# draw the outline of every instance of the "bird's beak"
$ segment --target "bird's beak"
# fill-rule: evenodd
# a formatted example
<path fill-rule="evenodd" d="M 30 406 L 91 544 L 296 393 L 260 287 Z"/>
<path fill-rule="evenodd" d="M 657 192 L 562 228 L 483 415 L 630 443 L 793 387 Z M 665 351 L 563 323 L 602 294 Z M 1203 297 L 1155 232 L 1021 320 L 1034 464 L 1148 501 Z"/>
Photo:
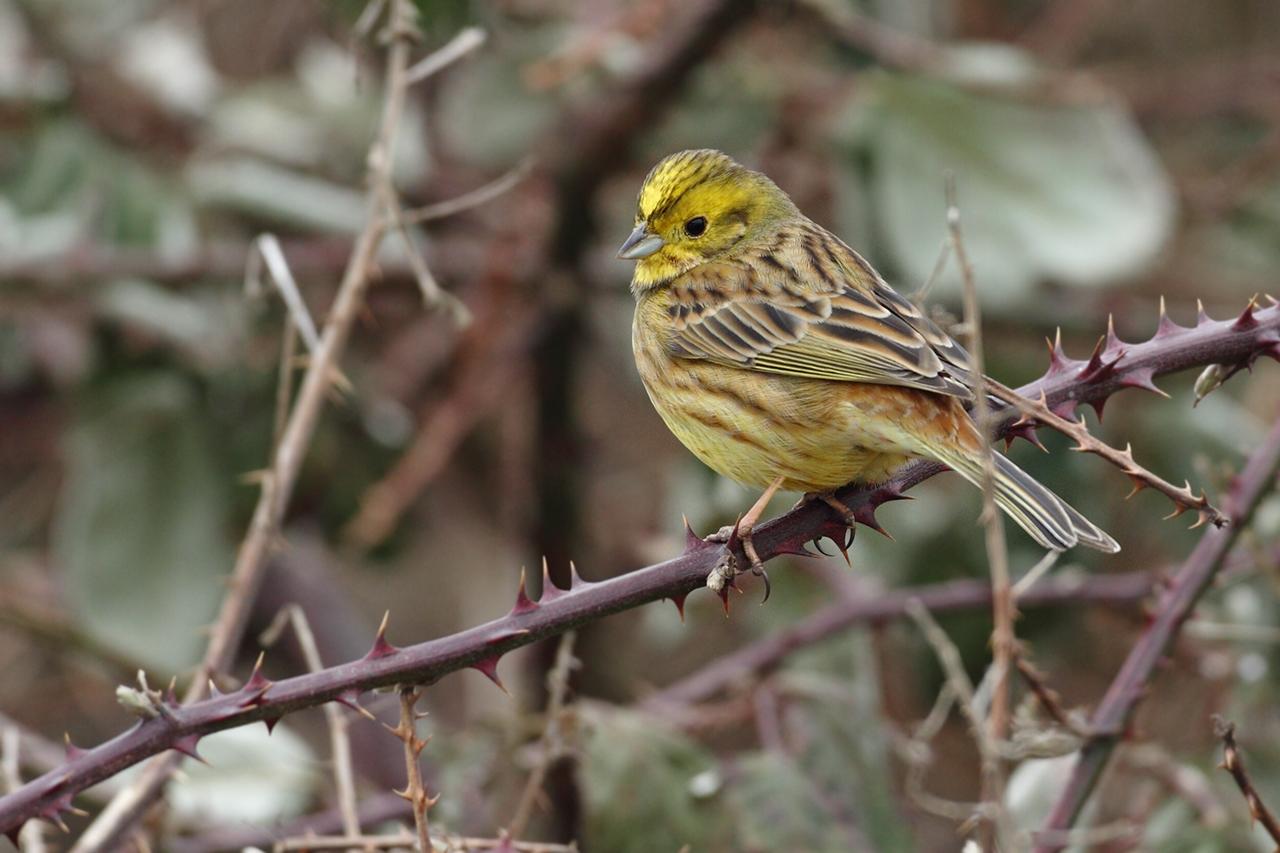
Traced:
<path fill-rule="evenodd" d="M 663 238 L 648 231 L 645 225 L 641 224 L 636 227 L 624 242 L 617 253 L 617 258 L 625 260 L 638 260 L 649 256 L 660 250 L 664 245 Z"/>

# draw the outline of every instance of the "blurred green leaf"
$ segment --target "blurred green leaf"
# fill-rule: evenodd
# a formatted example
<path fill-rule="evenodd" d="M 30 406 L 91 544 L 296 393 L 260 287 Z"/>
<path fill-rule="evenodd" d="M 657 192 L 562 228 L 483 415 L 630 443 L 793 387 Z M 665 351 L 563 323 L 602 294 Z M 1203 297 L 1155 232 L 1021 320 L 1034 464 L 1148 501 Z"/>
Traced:
<path fill-rule="evenodd" d="M 368 148 L 378 125 L 381 107 L 377 89 L 361 85 L 361 72 L 352 51 L 322 39 L 309 44 L 299 55 L 297 78 L 271 78 L 232 90 L 215 105 L 209 116 L 210 147 L 217 150 L 262 157 L 292 167 L 311 170 L 358 188 L 364 176 Z M 429 159 L 430 147 L 420 106 L 411 99 L 406 105 L 394 151 L 393 175 L 400 186 L 411 186 L 423 179 Z"/>
<path fill-rule="evenodd" d="M 525 70 L 531 62 L 544 58 L 560 44 L 566 30 L 562 26 L 548 25 L 520 30 L 518 38 L 506 39 L 503 32 L 494 32 L 492 43 L 468 60 L 465 73 L 450 76 L 444 80 L 436 122 L 450 149 L 466 153 L 468 159 L 479 165 L 496 169 L 509 167 L 528 154 L 530 140 L 541 138 L 557 114 L 557 101 L 562 93 L 558 90 L 533 89 L 525 80 Z"/>
<path fill-rule="evenodd" d="M 169 796 L 171 806 L 184 821 L 216 825 L 228 823 L 269 824 L 300 814 L 311 799 L 313 786 L 324 776 L 317 772 L 317 758 L 305 741 L 285 724 L 278 724 L 271 733 L 259 725 L 219 732 L 202 739 L 197 748 L 207 763 L 186 762 L 181 780 L 170 789 Z"/>
<path fill-rule="evenodd" d="M 775 753 L 747 754 L 735 764 L 732 782 L 726 788 L 726 801 L 732 815 L 737 841 L 733 849 L 755 851 L 805 850 L 815 853 L 866 849 L 866 843 L 859 832 L 846 825 L 823 804 L 825 794 L 805 771 L 786 756 Z"/>
<path fill-rule="evenodd" d="M 874 223 L 901 278 L 900 287 L 909 290 L 927 281 L 946 233 L 944 175 L 950 171 L 956 178 L 966 246 L 984 297 L 997 308 L 1029 298 L 1035 285 L 1047 280 L 1074 286 L 1100 286 L 1137 273 L 1152 260 L 1169 235 L 1175 209 L 1169 181 L 1152 150 L 1127 112 L 1100 92 L 1073 102 L 1028 88 L 1028 63 L 1008 50 L 971 46 L 953 56 L 948 78 L 876 74 L 866 79 L 867 98 L 859 100 L 841 130 L 856 156 L 867 154 Z M 960 279 L 953 263 L 938 281 L 940 290 L 958 292 Z"/>
<path fill-rule="evenodd" d="M 54 553 L 64 581 L 67 604 L 84 628 L 108 646 L 174 673 L 195 661 L 204 645 L 200 629 L 210 621 L 223 591 L 221 581 L 231 565 L 232 551 L 225 537 L 226 479 L 219 466 L 214 440 L 188 383 L 172 374 L 142 373 L 109 384 L 90 399 L 66 444 L 67 483 L 54 531 Z"/>
<path fill-rule="evenodd" d="M 97 301 L 99 309 L 104 316 L 129 324 L 131 328 L 145 330 L 176 347 L 201 367 L 208 368 L 230 364 L 242 354 L 246 332 L 245 298 L 237 291 L 197 289 L 179 293 L 144 281 L 123 280 L 107 285 Z"/>
<path fill-rule="evenodd" d="M 715 795 L 702 783 L 717 766 L 713 756 L 686 736 L 666 727 L 660 720 L 637 713 L 613 710 L 583 714 L 587 724 L 579 770 L 586 811 L 583 849 L 643 853 L 656 850 L 676 851 L 687 843 L 693 850 L 725 849 L 715 845 L 723 817 L 722 805 L 706 801 Z"/>
<path fill-rule="evenodd" d="M 73 249 L 79 241 L 99 241 L 130 246 L 151 246 L 168 251 L 191 250 L 197 239 L 195 220 L 187 199 L 166 179 L 104 141 L 76 121 L 54 121 L 24 141 L 23 155 L 14 159 L 14 168 L 0 177 L 8 205 L 0 205 L 0 247 L 14 257 L 55 255 Z"/>
<path fill-rule="evenodd" d="M 193 195 L 202 203 L 260 216 L 287 225 L 340 233 L 358 232 L 363 226 L 365 217 L 365 195 L 359 190 L 250 157 L 233 157 L 194 163 L 187 169 L 187 178 Z"/>

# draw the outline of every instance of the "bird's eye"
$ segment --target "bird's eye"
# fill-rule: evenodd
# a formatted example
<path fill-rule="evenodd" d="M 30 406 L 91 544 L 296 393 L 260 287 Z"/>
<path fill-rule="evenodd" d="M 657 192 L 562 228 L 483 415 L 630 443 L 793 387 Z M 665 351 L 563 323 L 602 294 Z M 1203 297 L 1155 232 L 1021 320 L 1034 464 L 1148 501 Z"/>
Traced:
<path fill-rule="evenodd" d="M 701 216 L 697 216 L 687 221 L 684 226 L 685 233 L 690 237 L 695 238 L 700 237 L 705 231 L 707 227 L 707 219 Z"/>

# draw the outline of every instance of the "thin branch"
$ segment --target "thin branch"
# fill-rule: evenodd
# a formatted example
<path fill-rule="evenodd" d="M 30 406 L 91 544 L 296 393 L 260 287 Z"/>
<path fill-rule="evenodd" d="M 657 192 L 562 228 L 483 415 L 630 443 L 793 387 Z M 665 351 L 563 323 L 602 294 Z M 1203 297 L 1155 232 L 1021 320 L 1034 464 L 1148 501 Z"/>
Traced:
<path fill-rule="evenodd" d="M 1062 832 L 1071 828 L 1094 790 L 1139 701 L 1145 696 L 1157 667 L 1202 594 L 1212 582 L 1236 538 L 1248 522 L 1259 501 L 1274 487 L 1280 460 L 1280 420 L 1276 421 L 1265 439 L 1250 456 L 1223 502 L 1230 521 L 1226 527 L 1208 527 L 1168 589 L 1160 597 L 1153 621 L 1133 647 L 1090 720 L 1091 736 L 1086 742 L 1068 780 L 1044 824 L 1035 849 L 1041 853 L 1060 850 Z"/>
<path fill-rule="evenodd" d="M 491 667 L 507 651 L 664 597 L 680 599 L 701 586 L 723 554 L 724 546 L 691 538 L 683 555 L 596 584 L 577 581 L 569 592 L 548 586 L 537 603 L 522 595 L 510 614 L 458 633 L 398 650 L 382 643 L 365 659 L 227 694 L 173 709 L 167 717 L 148 720 L 32 781 L 0 801 L 0 832 L 10 831 L 34 816 L 65 807 L 76 793 L 130 765 L 175 746 L 180 740 L 285 714 L 340 698 L 353 702 L 359 692 L 387 686 L 433 682 L 448 673 L 472 666 Z M 1148 378 L 1213 363 L 1246 364 L 1262 354 L 1280 355 L 1280 308 L 1272 307 L 1250 313 L 1247 321 L 1203 319 L 1194 329 L 1168 328 L 1148 343 L 1132 345 L 1114 371 L 1103 378 L 1062 371 L 1019 389 L 1024 396 L 1045 392 L 1051 405 L 1070 398 L 1083 402 L 1104 399 L 1124 387 L 1135 371 Z M 845 535 L 844 520 L 826 506 L 813 501 L 757 528 L 753 538 L 763 560 L 796 552 L 815 537 Z M 1256 456 L 1232 505 L 1232 525 L 1208 530 L 1186 565 L 1200 573 L 1205 562 L 1217 563 L 1226 552 L 1264 490 Z M 850 507 L 868 509 L 942 471 L 937 463 L 917 462 L 906 466 L 887 483 L 875 488 L 848 487 L 837 494 Z M 1172 632 L 1187 587 L 1175 582 L 1175 599 L 1165 605 L 1151 630 L 1164 633 L 1146 644 L 1140 660 L 1130 665 L 1149 673 Z M 1107 701 L 1110 717 L 1122 701 L 1125 709 L 1131 699 L 1121 696 Z M 1009 422 L 1000 425 L 1000 435 L 1007 434 Z M 1280 436 L 1266 446 L 1280 444 Z"/>
<path fill-rule="evenodd" d="M 573 655 L 576 632 L 570 631 L 562 635 L 553 665 L 547 676 L 549 696 L 544 729 L 538 745 L 539 757 L 527 781 L 508 829 L 509 834 L 514 838 L 524 834 L 538 798 L 542 793 L 545 777 L 550 767 L 563 751 L 561 727 L 561 722 L 570 675 L 577 662 Z"/>
<path fill-rule="evenodd" d="M 295 851 L 318 851 L 345 850 L 353 848 L 368 849 L 395 849 L 399 848 L 418 849 L 418 836 L 408 833 L 378 835 L 308 836 L 277 842 L 272 849 L 276 853 L 291 853 Z M 469 851 L 508 850 L 518 853 L 577 853 L 578 849 L 575 844 L 518 841 L 504 838 L 481 838 L 454 836 L 447 836 L 441 840 L 432 840 L 432 846 L 424 849 L 435 851 L 452 851 L 456 853 L 465 853 Z"/>
<path fill-rule="evenodd" d="M 956 699 L 962 713 L 969 725 L 971 734 L 979 752 L 984 793 L 983 801 L 976 810 L 977 815 L 990 822 L 995 849 L 1007 849 L 1006 840 L 1010 837 L 1003 809 L 999 800 L 990 799 L 987 795 L 992 789 L 993 778 L 1000 773 L 1000 741 L 993 737 L 989 724 L 983 718 L 976 705 L 974 687 L 965 670 L 958 650 L 921 602 L 913 598 L 906 605 L 908 615 L 913 619 L 932 648 L 943 670 L 949 690 Z M 975 814 L 971 813 L 965 817 L 972 818 Z"/>
<path fill-rule="evenodd" d="M 406 786 L 404 790 L 395 792 L 410 804 L 414 819 L 417 849 L 421 851 L 427 851 L 432 849 L 429 831 L 428 810 L 438 800 L 427 794 L 421 771 L 420 754 L 431 738 L 419 738 L 416 733 L 417 714 L 415 706 L 420 694 L 415 688 L 400 688 L 400 720 L 396 727 L 387 726 L 388 731 L 403 741 L 406 767 Z"/>
<path fill-rule="evenodd" d="M 1046 682 L 1044 676 L 1020 650 L 1015 659 L 1016 668 L 1035 696 L 1040 706 L 1056 723 L 1075 735 L 1084 737 L 1088 734 L 1079 724 L 1061 705 L 1061 698 Z"/>
<path fill-rule="evenodd" d="M 404 76 L 406 84 L 412 85 L 422 81 L 436 74 L 465 57 L 480 47 L 487 41 L 488 35 L 483 29 L 476 27 L 467 27 L 459 32 L 446 44 L 408 68 Z"/>
<path fill-rule="evenodd" d="M 245 287 L 250 296 L 257 296 L 262 292 L 261 273 L 264 264 L 272 282 L 281 295 L 293 324 L 301 335 L 309 353 L 314 354 L 319 346 L 319 335 L 277 238 L 273 234 L 263 233 L 254 239 L 245 272 Z"/>
<path fill-rule="evenodd" d="M 530 174 L 536 161 L 533 156 L 525 158 L 512 169 L 489 183 L 454 198 L 403 211 L 402 219 L 408 225 L 417 225 L 453 216 L 485 204 L 499 197 L 514 188 Z"/>
<path fill-rule="evenodd" d="M 1243 795 L 1249 810 L 1251 820 L 1260 823 L 1280 851 L 1280 822 L 1259 795 L 1246 768 L 1235 739 L 1235 724 L 1215 715 L 1213 719 L 1215 734 L 1223 743 L 1223 761 L 1219 766 L 1230 774 Z"/>
<path fill-rule="evenodd" d="M 654 709 L 704 701 L 774 669 L 797 650 L 819 643 L 856 625 L 881 623 L 906 616 L 906 602 L 915 597 L 932 613 L 961 611 L 990 606 L 993 591 L 988 581 L 964 579 L 911 588 L 889 590 L 874 596 L 845 599 L 807 615 L 803 620 L 712 661 L 708 666 L 645 698 L 643 707 Z M 1150 595 L 1158 575 L 1150 572 L 1133 572 L 1125 574 L 1078 576 L 1059 575 L 1042 580 L 1023 593 L 1018 605 L 1028 608 L 1099 603 L 1121 606 L 1135 606 Z"/>
<path fill-rule="evenodd" d="M 326 703 L 323 708 L 329 733 L 338 806 L 344 834 L 357 835 L 360 829 L 350 743 L 347 731 L 347 720 L 338 704 Z M 275 643 L 286 626 L 291 626 L 309 670 L 315 672 L 322 670 L 323 666 L 314 635 L 304 612 L 298 604 L 290 604 L 281 610 L 273 622 L 260 638 L 263 645 L 269 647 Z"/>
<path fill-rule="evenodd" d="M 1205 494 L 1195 495 L 1188 482 L 1183 488 L 1175 486 L 1134 461 L 1131 445 L 1121 451 L 1096 438 L 1088 429 L 1082 417 L 1078 422 L 1064 418 L 1052 411 L 1044 401 L 1033 401 L 1022 397 L 1016 392 L 989 378 L 986 383 L 993 395 L 1017 409 L 1024 416 L 1019 425 L 1039 421 L 1077 442 L 1074 450 L 1099 456 L 1123 472 L 1135 485 L 1129 496 L 1149 487 L 1169 498 L 1175 504 L 1171 517 L 1175 517 L 1188 510 L 1194 510 L 1198 517 L 1193 527 L 1198 527 L 1208 521 L 1219 527 L 1226 521 L 1220 510 L 1209 503 Z"/>
<path fill-rule="evenodd" d="M 995 673 L 988 725 L 990 737 L 996 744 L 1006 739 L 1010 720 L 1008 682 L 1016 641 L 1014 623 L 1017 616 L 1012 593 L 1008 562 L 1008 552 L 1002 515 L 998 512 L 995 501 L 995 463 L 992 445 L 993 414 L 988 403 L 985 382 L 974 382 L 974 414 L 978 430 L 983 466 L 982 490 L 984 507 L 982 521 L 993 592 L 993 626 L 991 640 Z M 963 283 L 965 323 L 969 331 L 969 350 L 975 376 L 985 377 L 980 305 L 972 267 L 963 241 L 954 175 L 948 175 L 946 186 L 946 218 L 951 247 L 957 261 Z M 983 796 L 998 805 L 1003 799 L 1003 770 L 997 761 L 986 780 L 992 787 Z"/>
<path fill-rule="evenodd" d="M 7 793 L 18 790 L 22 784 L 20 770 L 21 733 L 16 726 L 5 726 L 0 734 L 0 778 Z M 44 841 L 44 828 L 37 821 L 32 821 L 22 828 L 14 840 L 17 848 L 25 853 L 44 853 L 46 849 Z"/>
<path fill-rule="evenodd" d="M 356 319 L 375 256 L 386 230 L 382 213 L 383 186 L 390 182 L 391 157 L 406 94 L 405 74 L 414 33 L 408 0 L 392 0 L 389 27 L 390 44 L 387 54 L 386 91 L 380 125 L 368 157 L 369 183 L 366 224 L 355 244 L 317 348 L 312 357 L 287 424 L 274 455 L 271 471 L 265 478 L 250 526 L 240 547 L 224 599 L 197 674 L 182 700 L 189 704 L 204 699 L 209 680 L 229 667 L 237 648 L 277 530 L 314 431 L 341 354 Z M 73 853 L 87 853 L 112 847 L 158 795 L 182 759 L 176 751 L 152 762 L 131 786 L 112 800 L 72 849 Z"/>

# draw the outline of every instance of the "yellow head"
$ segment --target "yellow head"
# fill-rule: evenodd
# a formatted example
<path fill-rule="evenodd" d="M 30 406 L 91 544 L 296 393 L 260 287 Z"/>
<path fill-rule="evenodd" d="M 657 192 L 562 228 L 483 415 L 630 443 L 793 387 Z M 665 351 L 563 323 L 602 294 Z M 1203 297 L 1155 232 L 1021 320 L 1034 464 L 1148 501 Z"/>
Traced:
<path fill-rule="evenodd" d="M 700 264 L 720 259 L 758 235 L 770 232 L 780 222 L 799 214 L 789 197 L 767 177 L 746 168 L 718 150 L 686 150 L 662 159 L 649 173 L 639 193 L 635 228 L 619 251 L 618 258 L 638 260 L 631 288 L 637 292 L 660 286 Z"/>

